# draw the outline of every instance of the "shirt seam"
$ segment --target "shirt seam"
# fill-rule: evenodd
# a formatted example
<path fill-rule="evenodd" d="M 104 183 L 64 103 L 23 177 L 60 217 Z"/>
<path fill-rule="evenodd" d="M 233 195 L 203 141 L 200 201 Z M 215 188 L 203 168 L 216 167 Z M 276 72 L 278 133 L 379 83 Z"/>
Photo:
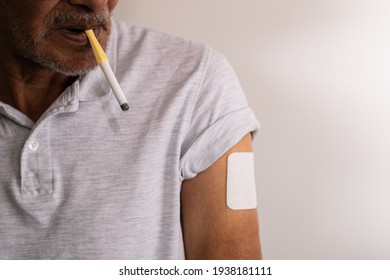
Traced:
<path fill-rule="evenodd" d="M 203 66 L 202 73 L 200 79 L 199 85 L 197 86 L 195 95 L 194 96 L 190 109 L 188 117 L 186 124 L 185 134 L 183 135 L 187 135 L 188 132 L 191 124 L 193 114 L 198 97 L 204 84 L 205 78 L 210 64 L 212 52 L 212 48 L 207 48 L 206 59 L 205 63 Z M 185 171 L 183 168 L 183 175 L 180 175 L 180 179 L 182 182 L 182 179 L 186 177 Z M 179 169 L 179 174 L 181 174 L 180 170 Z"/>

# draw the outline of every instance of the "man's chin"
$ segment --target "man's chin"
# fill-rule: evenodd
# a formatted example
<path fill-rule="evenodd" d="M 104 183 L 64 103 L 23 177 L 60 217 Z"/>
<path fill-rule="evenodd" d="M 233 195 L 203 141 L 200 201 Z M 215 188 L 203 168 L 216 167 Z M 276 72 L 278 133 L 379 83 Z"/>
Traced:
<path fill-rule="evenodd" d="M 70 61 L 62 62 L 57 61 L 48 59 L 40 59 L 34 61 L 41 66 L 41 67 L 50 71 L 54 73 L 62 74 L 62 75 L 70 77 L 75 77 L 84 75 L 91 71 L 97 67 L 97 64 L 95 60 L 88 62 L 82 63 L 84 62 L 75 63 L 77 62 L 71 63 Z"/>
<path fill-rule="evenodd" d="M 58 68 L 52 67 L 54 68 L 47 68 L 54 72 L 60 74 L 65 75 L 63 76 L 74 77 L 83 76 L 91 71 L 96 68 L 96 65 L 92 66 L 90 66 L 86 68 L 76 69 L 72 69 L 57 67 Z"/>

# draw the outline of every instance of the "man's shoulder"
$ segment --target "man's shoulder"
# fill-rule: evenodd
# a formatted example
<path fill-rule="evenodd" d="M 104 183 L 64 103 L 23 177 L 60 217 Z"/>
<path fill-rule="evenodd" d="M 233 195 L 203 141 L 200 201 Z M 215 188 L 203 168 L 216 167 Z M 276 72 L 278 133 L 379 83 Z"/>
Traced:
<path fill-rule="evenodd" d="M 167 61 L 181 63 L 184 61 L 191 62 L 200 62 L 210 50 L 210 48 L 203 44 L 159 31 L 123 22 L 115 22 L 113 26 L 114 48 L 116 49 L 118 59 L 124 59 L 136 56 L 143 59 L 156 61 L 163 60 Z"/>

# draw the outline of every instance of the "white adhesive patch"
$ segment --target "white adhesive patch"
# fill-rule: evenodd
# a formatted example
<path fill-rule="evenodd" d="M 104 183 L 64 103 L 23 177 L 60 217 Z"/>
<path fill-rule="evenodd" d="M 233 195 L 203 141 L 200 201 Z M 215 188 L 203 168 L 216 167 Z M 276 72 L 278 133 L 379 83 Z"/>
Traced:
<path fill-rule="evenodd" d="M 228 158 L 227 179 L 227 205 L 230 209 L 235 210 L 242 210 L 253 209 L 257 208 L 257 201 L 256 190 L 254 166 L 254 154 L 251 152 L 244 152 L 240 153 L 234 153 L 230 154 Z"/>

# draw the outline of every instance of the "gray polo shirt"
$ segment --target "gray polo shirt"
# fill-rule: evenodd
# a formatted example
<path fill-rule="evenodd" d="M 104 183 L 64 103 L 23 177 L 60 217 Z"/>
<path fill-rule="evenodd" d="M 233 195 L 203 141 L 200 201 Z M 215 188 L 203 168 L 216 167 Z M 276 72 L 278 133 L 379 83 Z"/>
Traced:
<path fill-rule="evenodd" d="M 236 76 L 223 56 L 204 46 L 157 32 L 116 22 L 113 26 L 108 53 L 112 67 L 130 103 L 130 111 L 122 112 L 99 67 L 81 78 L 63 92 L 36 124 L 17 110 L 0 102 L 0 259 L 183 259 L 184 253 L 180 216 L 180 188 L 183 180 L 192 178 L 208 167 L 246 134 L 257 130 L 259 125 L 246 100 Z"/>

